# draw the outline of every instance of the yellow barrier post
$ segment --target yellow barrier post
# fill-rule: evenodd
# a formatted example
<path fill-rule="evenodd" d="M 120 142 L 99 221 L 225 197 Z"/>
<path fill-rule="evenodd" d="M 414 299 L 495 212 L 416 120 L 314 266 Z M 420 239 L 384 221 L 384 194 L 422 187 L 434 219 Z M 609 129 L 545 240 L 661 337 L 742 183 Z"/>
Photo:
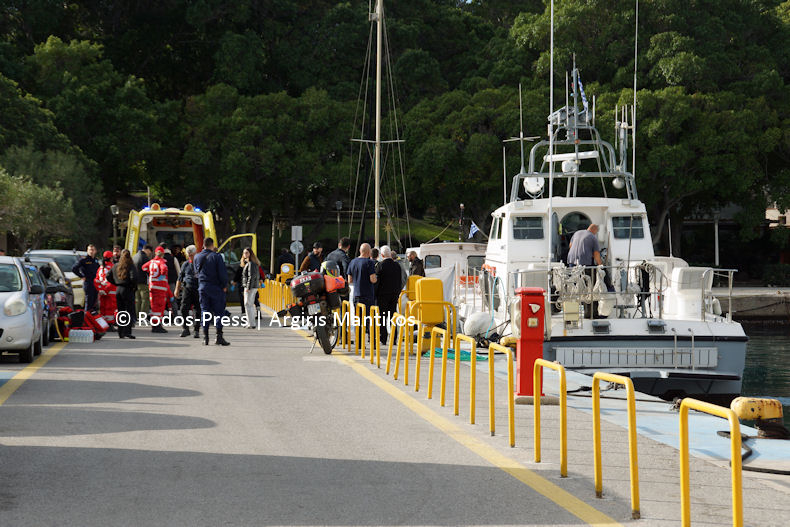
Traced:
<path fill-rule="evenodd" d="M 513 350 L 505 346 L 494 343 L 489 344 L 489 373 L 490 416 L 491 434 L 494 435 L 494 386 L 493 363 L 494 351 L 499 351 L 507 354 L 508 368 L 508 384 L 507 388 L 508 400 L 509 438 L 511 447 L 515 446 L 514 404 L 513 367 Z"/>
<path fill-rule="evenodd" d="M 436 345 L 436 339 L 438 335 L 442 335 L 443 339 L 442 344 L 443 349 L 445 348 L 447 343 L 446 332 L 443 328 L 433 327 L 431 329 L 431 334 L 429 356 L 429 372 L 428 391 L 427 398 L 432 400 L 432 394 L 434 371 L 434 352 Z"/>
<path fill-rule="evenodd" d="M 418 330 L 417 345 L 417 353 L 415 391 L 419 391 L 421 374 L 421 352 L 424 330 L 423 326 L 433 328 L 434 326 L 422 323 L 421 310 L 423 306 L 430 305 L 442 305 L 444 310 L 444 317 L 448 326 L 452 328 L 449 334 L 453 339 L 456 320 L 456 315 L 455 308 L 452 304 L 442 301 L 411 301 L 409 315 L 414 317 L 414 311 L 417 310 L 417 326 Z M 433 367 L 433 355 L 435 347 L 435 342 L 432 337 L 430 343 L 430 367 Z M 432 390 L 432 385 L 429 386 L 429 398 L 431 398 Z M 433 369 L 430 370 L 432 383 L 432 379 Z"/>
<path fill-rule="evenodd" d="M 727 408 L 690 398 L 684 398 L 681 403 L 680 410 L 680 461 L 681 483 L 681 526 L 686 527 L 691 526 L 690 513 L 689 444 L 688 417 L 689 408 L 727 419 L 730 426 L 731 457 L 732 513 L 733 527 L 743 527 L 742 474 L 741 437 L 739 420 L 734 411 Z"/>
<path fill-rule="evenodd" d="M 536 359 L 534 363 L 533 374 L 534 427 L 534 461 L 537 463 L 541 462 L 540 406 L 541 393 L 540 392 L 540 376 L 544 367 L 552 369 L 558 372 L 560 377 L 560 405 L 561 421 L 560 425 L 561 445 L 561 477 L 567 477 L 567 399 L 566 376 L 565 368 L 560 364 L 542 359 Z"/>
<path fill-rule="evenodd" d="M 471 359 L 470 386 L 470 424 L 475 424 L 476 396 L 476 342 L 473 338 L 463 334 L 456 334 L 455 341 L 455 347 L 457 355 L 460 349 L 460 342 L 463 341 L 471 344 L 471 351 L 470 349 Z M 456 380 L 455 403 L 455 410 L 457 416 L 458 414 L 458 383 Z M 456 370 L 456 376 L 458 376 L 458 367 Z"/>
<path fill-rule="evenodd" d="M 359 356 L 361 348 L 361 358 L 365 358 L 365 350 L 366 328 L 365 320 L 366 314 L 366 305 L 361 303 L 355 303 L 355 313 L 359 320 L 360 324 L 355 330 L 355 354 Z"/>
<path fill-rule="evenodd" d="M 403 345 L 404 351 L 404 357 L 406 361 L 405 367 L 406 369 L 406 376 L 408 376 L 408 354 L 407 335 L 411 330 L 411 326 L 409 323 L 407 318 L 402 316 L 399 317 L 404 319 L 404 322 L 400 329 L 396 353 L 396 363 L 393 377 L 396 381 L 399 375 L 401 358 L 401 345 Z M 408 379 L 406 379 L 406 384 L 408 384 Z"/>
<path fill-rule="evenodd" d="M 351 303 L 347 300 L 343 300 L 341 303 L 341 319 L 340 323 L 341 327 L 341 348 L 347 348 L 350 352 L 350 319 L 351 315 L 350 308 Z"/>
<path fill-rule="evenodd" d="M 629 441 L 630 475 L 632 512 L 632 519 L 640 519 L 639 490 L 637 455 L 637 446 L 635 400 L 635 393 L 632 380 L 628 377 L 602 372 L 595 372 L 593 378 L 593 404 L 595 487 L 597 497 L 602 498 L 601 432 L 600 401 L 600 381 L 602 380 L 622 385 L 626 388 L 627 393 Z"/>
<path fill-rule="evenodd" d="M 373 354 L 374 348 L 376 352 L 377 365 L 380 367 L 380 311 L 378 305 L 372 305 L 369 310 L 369 315 L 372 325 L 370 333 L 370 364 L 373 364 L 374 360 Z"/>
<path fill-rule="evenodd" d="M 403 327 L 398 325 L 398 321 L 402 318 L 405 322 L 405 317 L 399 313 L 395 313 L 393 316 L 391 325 L 390 326 L 390 337 L 388 341 L 388 351 L 386 369 L 385 374 L 389 375 L 390 369 L 393 345 L 397 342 L 399 346 L 399 334 L 397 338 L 394 334 L 396 330 L 400 329 Z M 397 333 L 400 334 L 400 331 Z M 399 347 L 398 349 L 399 354 Z"/>

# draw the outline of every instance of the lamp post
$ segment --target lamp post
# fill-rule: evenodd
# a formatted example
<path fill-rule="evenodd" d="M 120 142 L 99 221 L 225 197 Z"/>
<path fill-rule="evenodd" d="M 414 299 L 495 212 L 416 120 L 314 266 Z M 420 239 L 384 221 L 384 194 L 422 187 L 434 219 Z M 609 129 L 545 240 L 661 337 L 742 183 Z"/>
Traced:
<path fill-rule="evenodd" d="M 117 230 L 118 222 L 119 208 L 116 204 L 112 204 L 110 207 L 112 217 L 113 227 L 113 245 L 117 245 Z"/>
<path fill-rule="evenodd" d="M 335 204 L 337 213 L 337 235 L 338 241 L 340 238 L 340 212 L 342 208 L 342 201 L 338 200 Z"/>
<path fill-rule="evenodd" d="M 464 240 L 463 239 L 463 230 L 464 208 L 464 204 L 460 202 L 460 207 L 459 228 L 459 242 Z"/>

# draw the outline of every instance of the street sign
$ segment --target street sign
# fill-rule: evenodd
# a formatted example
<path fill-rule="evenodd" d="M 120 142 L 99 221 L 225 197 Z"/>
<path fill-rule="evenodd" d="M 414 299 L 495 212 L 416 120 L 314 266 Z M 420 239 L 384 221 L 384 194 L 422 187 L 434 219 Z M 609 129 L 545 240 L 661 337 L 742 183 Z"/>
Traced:
<path fill-rule="evenodd" d="M 303 239 L 302 236 L 302 226 L 296 226 L 296 225 L 291 227 L 291 232 L 292 232 L 291 236 L 292 240 L 296 241 L 300 241 Z"/>
<path fill-rule="evenodd" d="M 293 254 L 298 255 L 304 250 L 304 248 L 303 244 L 299 241 L 293 241 L 290 246 L 290 250 Z"/>

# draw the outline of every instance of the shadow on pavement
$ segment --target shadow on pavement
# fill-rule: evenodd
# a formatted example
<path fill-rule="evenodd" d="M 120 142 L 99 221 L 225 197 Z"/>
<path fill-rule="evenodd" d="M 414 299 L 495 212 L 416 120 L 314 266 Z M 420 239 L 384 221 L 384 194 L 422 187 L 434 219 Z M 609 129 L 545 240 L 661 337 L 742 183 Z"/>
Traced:
<path fill-rule="evenodd" d="M 194 359 L 169 355 L 117 353 L 87 353 L 76 350 L 72 351 L 68 348 L 58 355 L 57 360 L 47 368 L 66 368 L 70 367 L 79 368 L 142 368 L 172 366 L 210 366 L 219 364 L 216 360 Z"/>
<path fill-rule="evenodd" d="M 526 524 L 569 525 L 582 524 L 578 519 L 494 467 L 281 456 L 70 448 L 0 446 L 0 470 L 4 460 L 13 460 L 13 470 L 4 475 L 4 487 L 9 491 L 0 497 L 3 521 L 11 525 L 38 525 L 50 523 L 54 517 L 63 525 L 385 525 L 522 525 Z"/>
<path fill-rule="evenodd" d="M 147 430 L 179 430 L 209 428 L 216 426 L 213 421 L 198 417 L 131 411 L 123 411 L 55 406 L 4 405 L 0 411 L 2 418 L 0 422 L 0 436 L 9 437 L 89 435 Z"/>
<path fill-rule="evenodd" d="M 138 399 L 184 397 L 201 396 L 202 392 L 194 390 L 160 386 L 129 382 L 115 382 L 103 381 L 63 380 L 33 378 L 26 381 L 17 396 L 4 406 L 17 403 L 23 406 L 34 394 L 35 406 L 85 404 L 118 402 Z"/>

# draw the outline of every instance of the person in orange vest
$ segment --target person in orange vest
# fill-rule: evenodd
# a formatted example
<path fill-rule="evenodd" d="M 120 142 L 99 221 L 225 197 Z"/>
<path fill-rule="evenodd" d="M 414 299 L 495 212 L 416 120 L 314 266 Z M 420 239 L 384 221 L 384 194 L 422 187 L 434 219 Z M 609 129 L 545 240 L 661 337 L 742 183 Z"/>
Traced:
<path fill-rule="evenodd" d="M 107 277 L 110 273 L 113 266 L 113 254 L 110 250 L 103 253 L 103 264 L 98 270 L 94 279 L 94 283 L 99 295 L 99 312 L 102 317 L 111 327 L 115 323 L 115 319 L 117 308 L 116 293 L 117 287 L 108 281 Z"/>
<path fill-rule="evenodd" d="M 164 248 L 156 247 L 154 258 L 143 264 L 142 270 L 148 273 L 149 279 L 149 296 L 151 308 L 151 324 L 153 333 L 167 333 L 162 324 L 161 317 L 163 317 L 168 301 L 173 296 L 169 288 L 168 281 L 168 270 L 167 263 L 164 258 Z"/>

